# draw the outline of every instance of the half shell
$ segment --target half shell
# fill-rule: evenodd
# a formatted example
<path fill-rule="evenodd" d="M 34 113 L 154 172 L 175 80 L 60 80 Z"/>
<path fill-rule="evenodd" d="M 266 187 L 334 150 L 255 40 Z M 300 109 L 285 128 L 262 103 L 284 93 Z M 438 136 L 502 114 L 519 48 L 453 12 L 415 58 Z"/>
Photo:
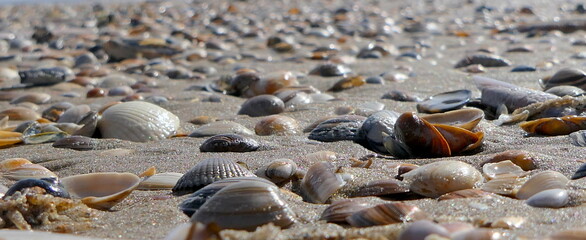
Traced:
<path fill-rule="evenodd" d="M 108 210 L 128 196 L 140 183 L 140 178 L 132 173 L 125 173 L 105 172 L 103 173 L 94 173 L 78 175 L 63 178 L 61 181 L 66 190 L 74 197 L 81 198 L 81 201 L 89 207 L 101 210 Z"/>

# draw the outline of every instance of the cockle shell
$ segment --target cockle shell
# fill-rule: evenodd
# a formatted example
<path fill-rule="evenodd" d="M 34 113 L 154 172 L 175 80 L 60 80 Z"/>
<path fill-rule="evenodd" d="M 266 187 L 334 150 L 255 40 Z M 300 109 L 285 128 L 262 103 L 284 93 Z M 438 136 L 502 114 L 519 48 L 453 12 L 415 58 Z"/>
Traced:
<path fill-rule="evenodd" d="M 523 184 L 515 196 L 519 199 L 527 199 L 536 194 L 542 191 L 550 189 L 564 189 L 569 181 L 569 179 L 562 174 L 558 172 L 554 171 L 545 171 L 537 174 L 531 177 L 528 181 Z"/>
<path fill-rule="evenodd" d="M 435 198 L 447 193 L 459 190 L 479 187 L 483 180 L 481 173 L 472 166 L 466 163 L 458 161 L 450 161 L 440 161 L 424 165 L 409 172 L 402 175 L 405 182 L 409 183 L 411 191 L 424 196 Z"/>
<path fill-rule="evenodd" d="M 142 142 L 164 139 L 176 133 L 179 127 L 179 118 L 172 113 L 156 105 L 150 103 L 137 101 L 132 101 L 118 104 L 108 108 L 103 112 L 102 117 L 98 124 L 102 137 L 107 138 L 114 138 L 131 141 Z"/>
<path fill-rule="evenodd" d="M 371 207 L 371 205 L 368 201 L 368 199 L 362 198 L 351 198 L 347 199 L 338 200 L 333 202 L 323 211 L 321 215 L 320 220 L 326 220 L 327 222 L 344 223 L 346 222 L 346 218 L 358 211 Z"/>
<path fill-rule="evenodd" d="M 179 179 L 177 183 L 173 188 L 173 193 L 176 195 L 182 195 L 194 192 L 207 185 L 213 182 L 223 179 L 235 177 L 250 176 L 254 176 L 251 172 L 235 162 L 229 159 L 219 158 L 210 158 L 199 162 Z"/>
<path fill-rule="evenodd" d="M 101 210 L 108 210 L 120 202 L 125 198 L 139 185 L 140 181 L 139 177 L 131 173 L 101 172 L 103 173 L 95 173 L 76 175 L 62 178 L 61 181 L 66 190 L 70 193 L 72 197 L 81 198 L 81 201 L 89 207 Z"/>
<path fill-rule="evenodd" d="M 395 202 L 391 203 L 381 204 L 357 212 L 346 218 L 346 220 L 352 227 L 365 227 L 409 222 L 419 220 L 427 219 L 428 215 L 418 207 L 410 204 L 399 202 Z"/>
<path fill-rule="evenodd" d="M 312 165 L 308 170 L 301 184 L 302 194 L 305 201 L 313 203 L 324 203 L 340 188 L 345 185 L 345 182 L 340 175 L 335 172 L 336 170 L 331 162 L 319 162 Z"/>
<path fill-rule="evenodd" d="M 221 229 L 241 229 L 251 231 L 264 224 L 270 223 L 283 228 L 288 228 L 296 222 L 294 213 L 280 197 L 278 188 L 273 185 L 261 182 L 240 182 L 228 186 L 217 192 L 214 196 L 204 203 L 198 211 L 192 216 L 191 221 L 196 222 L 208 223 L 215 222 Z"/>

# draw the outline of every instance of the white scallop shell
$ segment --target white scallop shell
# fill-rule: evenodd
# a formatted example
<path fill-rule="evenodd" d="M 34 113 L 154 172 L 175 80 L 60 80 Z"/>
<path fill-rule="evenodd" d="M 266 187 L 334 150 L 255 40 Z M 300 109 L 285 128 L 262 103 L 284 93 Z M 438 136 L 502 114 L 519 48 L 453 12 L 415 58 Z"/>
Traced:
<path fill-rule="evenodd" d="M 164 139 L 176 133 L 180 124 L 179 118 L 172 113 L 156 105 L 147 102 L 133 101 L 118 104 L 108 108 L 104 112 L 101 119 L 98 124 L 103 138 L 114 138 L 138 142 L 143 142 Z"/>

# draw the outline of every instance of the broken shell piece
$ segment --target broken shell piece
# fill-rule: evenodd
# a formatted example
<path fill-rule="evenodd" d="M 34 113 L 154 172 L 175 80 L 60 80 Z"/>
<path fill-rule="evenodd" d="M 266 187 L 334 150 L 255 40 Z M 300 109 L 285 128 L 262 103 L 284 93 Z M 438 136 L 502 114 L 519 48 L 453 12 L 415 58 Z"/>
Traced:
<path fill-rule="evenodd" d="M 179 179 L 184 175 L 180 173 L 169 172 L 161 173 L 146 177 L 143 181 L 141 181 L 136 190 L 169 190 L 173 188 L 176 184 Z"/>
<path fill-rule="evenodd" d="M 313 203 L 324 203 L 340 188 L 345 185 L 345 182 L 340 174 L 335 173 L 336 170 L 332 164 L 328 162 L 319 162 L 310 167 L 302 181 L 301 186 L 302 194 L 305 201 Z"/>
<path fill-rule="evenodd" d="M 396 202 L 392 203 L 382 204 L 359 211 L 346 218 L 346 220 L 352 227 L 365 227 L 409 222 L 419 220 L 427 219 L 428 215 L 416 206 L 400 202 Z"/>
<path fill-rule="evenodd" d="M 484 175 L 488 180 L 496 178 L 504 175 L 519 176 L 523 175 L 525 172 L 522 168 L 508 160 L 504 161 L 503 161 L 496 163 L 489 163 L 484 165 L 483 168 L 483 173 Z"/>
<path fill-rule="evenodd" d="M 528 181 L 523 184 L 515 196 L 519 199 L 527 199 L 539 192 L 550 189 L 554 189 L 558 188 L 561 189 L 565 188 L 569 180 L 569 179 L 562 174 L 558 172 L 554 171 L 545 171 L 537 174 L 531 177 Z"/>
<path fill-rule="evenodd" d="M 138 185 L 141 182 L 139 177 L 131 173 L 102 172 L 104 173 L 94 173 L 70 176 L 60 180 L 65 188 L 73 197 L 80 198 L 83 203 L 92 208 L 103 210 L 108 210 L 128 196 Z"/>

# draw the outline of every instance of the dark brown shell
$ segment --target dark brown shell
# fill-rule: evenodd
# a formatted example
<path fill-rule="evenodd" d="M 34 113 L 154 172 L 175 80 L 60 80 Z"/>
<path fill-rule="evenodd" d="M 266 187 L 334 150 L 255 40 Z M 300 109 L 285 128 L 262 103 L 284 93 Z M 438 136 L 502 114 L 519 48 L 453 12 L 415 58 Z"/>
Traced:
<path fill-rule="evenodd" d="M 382 204 L 359 211 L 346 218 L 346 220 L 352 227 L 366 227 L 410 222 L 418 220 L 427 219 L 428 215 L 416 206 L 410 204 L 399 202 L 392 203 Z"/>
<path fill-rule="evenodd" d="M 200 147 L 200 152 L 248 152 L 257 150 L 260 146 L 258 142 L 251 138 L 234 134 L 219 134 L 221 135 L 216 135 L 204 141 Z"/>
<path fill-rule="evenodd" d="M 221 158 L 210 158 L 202 161 L 197 164 L 186 173 L 178 180 L 176 185 L 172 188 L 174 195 L 182 195 L 194 192 L 211 183 L 219 180 L 233 177 L 254 176 L 251 172 L 232 160 Z"/>

